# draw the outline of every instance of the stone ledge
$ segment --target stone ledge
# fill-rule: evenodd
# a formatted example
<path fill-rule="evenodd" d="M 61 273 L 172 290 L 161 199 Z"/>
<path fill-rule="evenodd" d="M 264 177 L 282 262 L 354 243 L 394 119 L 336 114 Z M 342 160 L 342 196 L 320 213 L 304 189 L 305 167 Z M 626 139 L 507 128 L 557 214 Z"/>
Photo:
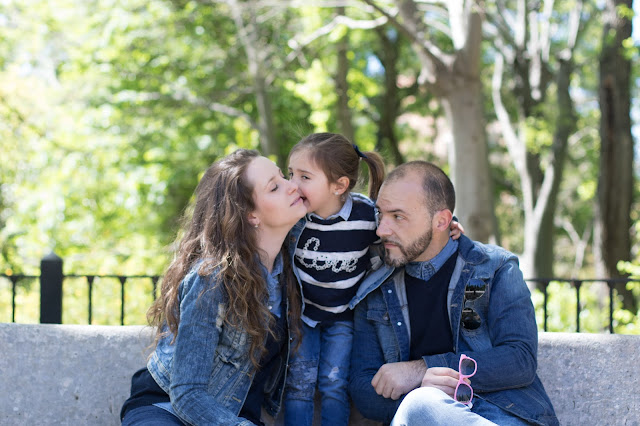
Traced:
<path fill-rule="evenodd" d="M 150 328 L 142 326 L 122 326 L 38 325 L 0 323 L 0 339 L 2 350 L 0 358 L 0 425 L 119 425 L 119 409 L 129 393 L 130 379 L 133 372 L 144 365 L 153 336 Z M 640 351 L 640 336 L 562 333 L 540 333 L 538 373 L 550 396 L 562 425 L 600 425 L 617 424 L 640 425 L 640 394 L 635 388 L 640 384 L 637 375 L 638 355 Z M 351 424 L 362 426 L 378 424 L 364 419 L 353 409 Z M 273 423 L 281 425 L 281 418 Z"/>

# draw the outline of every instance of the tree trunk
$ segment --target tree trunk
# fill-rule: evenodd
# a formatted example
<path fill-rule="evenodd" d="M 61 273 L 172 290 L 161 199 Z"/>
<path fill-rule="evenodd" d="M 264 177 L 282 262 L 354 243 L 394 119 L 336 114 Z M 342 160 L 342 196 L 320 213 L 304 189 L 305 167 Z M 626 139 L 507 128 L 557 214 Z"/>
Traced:
<path fill-rule="evenodd" d="M 398 147 L 398 140 L 395 131 L 395 125 L 400 110 L 397 63 L 400 45 L 399 36 L 392 40 L 388 37 L 387 28 L 383 27 L 375 29 L 382 46 L 379 57 L 384 69 L 384 90 L 379 107 L 380 115 L 377 145 L 378 151 L 388 147 L 396 165 L 404 163 L 404 158 Z"/>
<path fill-rule="evenodd" d="M 535 205 L 525 210 L 525 244 L 523 256 L 523 269 L 529 278 L 548 278 L 553 277 L 554 249 L 554 220 L 559 189 L 562 179 L 568 144 L 569 136 L 574 132 L 576 119 L 574 112 L 574 105 L 570 93 L 570 82 L 574 66 L 572 57 L 565 60 L 559 58 L 559 68 L 557 74 L 557 94 L 558 114 L 556 118 L 550 163 L 544 172 L 542 180 L 531 179 L 537 183 L 527 190 L 532 191 L 531 198 L 535 200 Z"/>
<path fill-rule="evenodd" d="M 349 105 L 349 96 L 348 91 L 349 85 L 347 80 L 349 68 L 349 61 L 347 57 L 348 47 L 348 32 L 337 42 L 337 69 L 335 79 L 336 90 L 337 94 L 338 114 L 337 120 L 341 133 L 349 140 L 356 144 L 355 135 L 352 123 L 352 114 Z M 345 7 L 339 7 L 336 12 L 338 16 L 345 16 Z"/>
<path fill-rule="evenodd" d="M 620 277 L 617 267 L 617 262 L 630 259 L 631 240 L 630 236 L 631 220 L 630 215 L 634 180 L 633 175 L 633 144 L 631 132 L 630 105 L 630 85 L 631 65 L 630 60 L 624 57 L 622 42 L 631 36 L 632 22 L 616 14 L 618 6 L 624 5 L 631 9 L 633 0 L 607 0 L 604 21 L 602 48 L 600 59 L 600 76 L 599 99 L 601 112 L 600 131 L 601 142 L 600 171 L 598 186 L 598 204 L 594 240 L 598 273 L 610 277 Z M 637 305 L 630 291 L 622 284 L 618 289 L 624 300 L 624 308 L 636 313 Z"/>
<path fill-rule="evenodd" d="M 447 3 L 452 30 L 452 41 L 455 49 L 453 54 L 445 54 L 431 44 L 431 40 L 425 40 L 426 28 L 423 11 L 418 10 L 415 0 L 395 0 L 404 25 L 398 27 L 412 40 L 413 48 L 423 64 L 419 80 L 439 99 L 445 111 L 449 128 L 452 133 L 452 143 L 449 150 L 449 158 L 452 169 L 451 177 L 456 188 L 456 214 L 470 238 L 484 242 L 498 243 L 497 226 L 495 215 L 491 176 L 489 171 L 488 152 L 482 101 L 480 75 L 482 31 L 482 18 L 477 9 L 463 0 L 452 0 Z"/>
<path fill-rule="evenodd" d="M 229 4 L 236 26 L 239 38 L 246 53 L 249 72 L 253 80 L 254 93 L 258 112 L 258 124 L 261 153 L 266 156 L 276 156 L 279 165 L 284 167 L 286 160 L 278 148 L 271 96 L 268 89 L 268 85 L 263 70 L 269 69 L 264 56 L 267 49 L 260 49 L 261 42 L 258 33 L 259 29 L 255 14 L 255 5 L 240 6 L 237 1 L 231 0 Z M 243 15 L 244 10 L 250 15 L 246 23 Z"/>
<path fill-rule="evenodd" d="M 490 176 L 481 91 L 481 84 L 479 79 L 459 78 L 460 85 L 447 92 L 441 99 L 452 134 L 454 142 L 449 151 L 449 160 L 452 170 L 450 174 L 456 189 L 456 215 L 467 231 L 470 238 L 485 242 L 497 242 L 492 183 Z"/>

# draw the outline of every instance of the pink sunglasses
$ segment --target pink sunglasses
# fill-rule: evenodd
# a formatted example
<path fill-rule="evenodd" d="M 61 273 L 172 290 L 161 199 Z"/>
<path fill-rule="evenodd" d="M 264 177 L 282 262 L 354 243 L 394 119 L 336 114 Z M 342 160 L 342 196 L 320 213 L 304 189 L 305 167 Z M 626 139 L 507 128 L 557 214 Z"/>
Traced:
<path fill-rule="evenodd" d="M 475 360 L 461 353 L 459 364 L 459 374 L 460 372 L 458 383 L 455 389 L 454 396 L 455 400 L 469 406 L 473 397 L 473 390 L 471 386 L 464 381 L 464 379 L 472 377 L 477 371 L 477 364 Z"/>

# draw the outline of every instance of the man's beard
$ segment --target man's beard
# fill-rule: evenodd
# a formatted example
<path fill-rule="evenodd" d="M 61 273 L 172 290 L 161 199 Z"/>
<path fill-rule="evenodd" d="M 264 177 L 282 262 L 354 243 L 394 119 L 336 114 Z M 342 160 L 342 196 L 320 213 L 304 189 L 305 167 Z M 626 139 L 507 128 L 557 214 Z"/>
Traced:
<path fill-rule="evenodd" d="M 393 259 L 390 257 L 389 252 L 385 249 L 384 259 L 386 264 L 393 267 L 401 267 L 414 260 L 424 252 L 430 244 L 432 239 L 432 231 L 430 227 L 427 231 L 416 240 L 406 247 L 402 245 L 397 241 L 389 239 L 383 239 L 381 243 L 389 242 L 395 244 L 401 253 L 402 257 Z"/>

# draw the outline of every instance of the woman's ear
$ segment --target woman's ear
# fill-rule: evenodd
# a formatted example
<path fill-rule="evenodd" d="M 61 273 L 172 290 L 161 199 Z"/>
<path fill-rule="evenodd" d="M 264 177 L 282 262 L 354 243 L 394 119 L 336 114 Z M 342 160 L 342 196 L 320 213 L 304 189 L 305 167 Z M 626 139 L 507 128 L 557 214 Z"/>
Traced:
<path fill-rule="evenodd" d="M 260 221 L 258 217 L 252 212 L 253 213 L 249 213 L 247 217 L 250 225 L 256 228 L 259 227 Z"/>
<path fill-rule="evenodd" d="M 345 176 L 341 176 L 337 181 L 332 184 L 332 190 L 331 192 L 335 193 L 337 195 L 342 195 L 348 190 L 350 181 L 348 177 Z"/>

